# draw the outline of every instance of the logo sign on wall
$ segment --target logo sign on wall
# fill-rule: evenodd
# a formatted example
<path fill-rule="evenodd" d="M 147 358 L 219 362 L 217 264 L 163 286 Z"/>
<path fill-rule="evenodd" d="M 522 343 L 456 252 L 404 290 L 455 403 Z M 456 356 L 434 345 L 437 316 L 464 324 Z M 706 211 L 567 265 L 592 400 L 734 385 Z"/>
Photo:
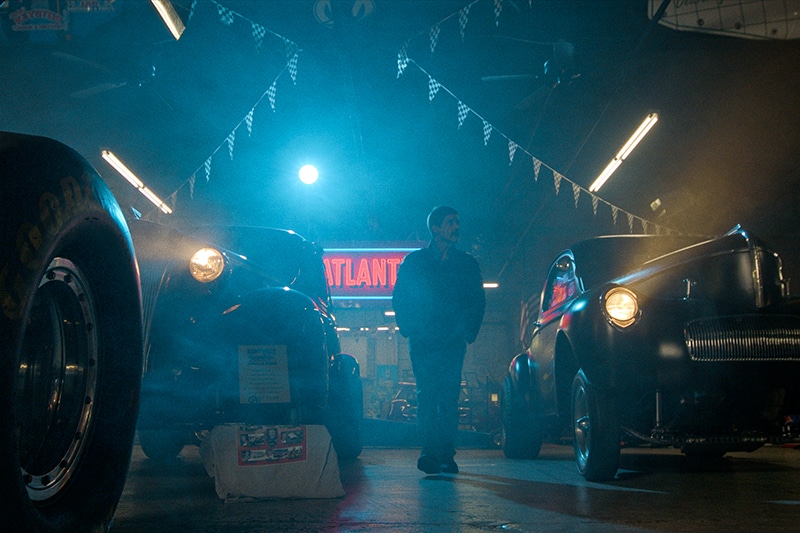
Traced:
<path fill-rule="evenodd" d="M 419 248 L 420 247 L 367 248 L 325 248 L 323 259 L 326 276 L 333 300 L 390 300 L 397 277 L 398 268 L 406 254 Z"/>

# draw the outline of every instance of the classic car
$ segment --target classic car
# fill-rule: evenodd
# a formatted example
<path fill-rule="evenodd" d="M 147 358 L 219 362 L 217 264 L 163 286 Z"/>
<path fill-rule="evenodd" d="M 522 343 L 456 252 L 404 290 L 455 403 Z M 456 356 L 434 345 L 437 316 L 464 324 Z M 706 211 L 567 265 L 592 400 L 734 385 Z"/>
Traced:
<path fill-rule="evenodd" d="M 766 444 L 797 440 L 797 426 L 786 422 L 800 411 L 800 302 L 790 297 L 780 257 L 758 239 L 738 227 L 720 237 L 708 239 L 666 235 L 598 237 L 579 242 L 559 254 L 551 266 L 540 297 L 540 305 L 528 349 L 511 360 L 501 395 L 504 455 L 513 458 L 536 458 L 544 438 L 572 433 L 577 469 L 588 480 L 609 480 L 617 474 L 621 443 L 637 443 L 678 448 L 690 458 L 720 457 L 730 451 L 753 451 Z"/>
<path fill-rule="evenodd" d="M 0 501 L 0 513 L 9 531 L 104 531 L 109 528 L 126 479 L 135 432 L 142 363 L 142 325 L 139 280 L 130 233 L 121 209 L 103 180 L 82 156 L 55 140 L 0 131 L 0 300 L 3 306 L 0 315 L 0 434 L 0 484 L 4 493 Z"/>
<path fill-rule="evenodd" d="M 283 424 L 326 424 L 339 458 L 355 458 L 361 451 L 360 424 L 363 412 L 359 364 L 353 356 L 340 352 L 320 248 L 294 232 L 267 228 L 235 226 L 206 226 L 184 231 L 144 220 L 131 220 L 130 225 L 141 273 L 144 315 L 145 360 L 138 430 L 139 442 L 145 454 L 154 459 L 171 458 L 179 454 L 185 444 L 199 444 L 198 436 L 222 423 Z"/>

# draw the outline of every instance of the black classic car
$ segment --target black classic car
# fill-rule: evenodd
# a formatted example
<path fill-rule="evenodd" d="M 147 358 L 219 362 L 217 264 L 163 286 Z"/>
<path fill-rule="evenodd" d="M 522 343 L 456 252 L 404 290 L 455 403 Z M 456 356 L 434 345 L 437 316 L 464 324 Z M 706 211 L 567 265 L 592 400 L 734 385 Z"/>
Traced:
<path fill-rule="evenodd" d="M 109 527 L 126 479 L 135 432 L 142 363 L 142 326 L 139 281 L 130 233 L 120 207 L 103 180 L 82 156 L 55 140 L 0 131 L 0 365 L 0 488 L 0 513 L 8 531 L 106 531 Z"/>
<path fill-rule="evenodd" d="M 288 424 L 326 424 L 340 458 L 355 458 L 361 451 L 360 424 L 363 412 L 359 365 L 353 356 L 340 353 L 320 248 L 291 231 L 253 227 L 203 227 L 184 232 L 159 224 L 137 220 L 130 223 L 141 273 L 145 329 L 145 359 L 138 432 L 143 451 L 151 458 L 162 459 L 175 457 L 186 444 L 198 443 L 197 436 L 221 423 Z"/>
<path fill-rule="evenodd" d="M 677 447 L 690 457 L 720 457 L 729 451 L 753 451 L 766 444 L 798 440 L 797 425 L 789 423 L 800 410 L 800 302 L 789 297 L 788 282 L 783 276 L 781 259 L 759 240 L 738 227 L 723 236 L 711 239 L 676 236 L 605 236 L 581 241 L 558 255 L 548 273 L 528 349 L 512 359 L 502 392 L 503 451 L 510 458 L 536 458 L 544 439 L 571 431 L 578 470 L 587 480 L 605 480 L 615 477 L 622 443 Z"/>

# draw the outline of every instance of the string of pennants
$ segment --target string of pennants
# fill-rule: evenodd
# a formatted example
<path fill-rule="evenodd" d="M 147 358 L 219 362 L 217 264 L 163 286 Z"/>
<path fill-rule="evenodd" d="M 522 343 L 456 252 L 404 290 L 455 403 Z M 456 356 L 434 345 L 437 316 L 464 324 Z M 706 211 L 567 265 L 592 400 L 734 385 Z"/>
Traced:
<path fill-rule="evenodd" d="M 594 216 L 597 216 L 599 205 L 603 204 L 610 209 L 613 224 L 616 226 L 619 216 L 623 215 L 627 221 L 629 232 L 634 234 L 634 228 L 638 223 L 643 233 L 668 234 L 676 234 L 675 230 L 664 227 L 627 211 L 603 199 L 565 176 L 533 155 L 501 131 L 425 70 L 421 65 L 408 55 L 409 43 L 421 36 L 428 36 L 430 53 L 434 53 L 438 44 L 442 25 L 454 21 L 458 24 L 459 33 L 464 40 L 472 8 L 485 0 L 474 0 L 459 10 L 447 16 L 424 31 L 418 33 L 407 40 L 397 54 L 397 78 L 404 74 L 409 65 L 413 65 L 428 78 L 428 98 L 431 102 L 441 92 L 446 93 L 457 102 L 456 111 L 459 129 L 469 117 L 473 116 L 482 122 L 483 143 L 486 147 L 493 135 L 501 137 L 507 142 L 509 165 L 512 165 L 519 151 L 531 158 L 534 181 L 538 181 L 545 171 L 551 173 L 556 196 L 560 191 L 564 182 L 571 187 L 575 209 L 581 196 L 585 194 L 590 198 Z M 500 18 L 503 8 L 503 0 L 487 0 L 492 2 L 492 12 L 496 26 L 500 25 Z M 533 1 L 529 0 L 529 8 Z"/>
<path fill-rule="evenodd" d="M 249 111 L 235 126 L 199 167 L 194 170 L 190 177 L 180 184 L 174 192 L 167 197 L 167 202 L 174 210 L 177 200 L 177 195 L 183 188 L 188 186 L 190 198 L 194 199 L 194 190 L 198 176 L 204 178 L 207 183 L 211 178 L 213 158 L 220 152 L 227 153 L 229 158 L 233 160 L 237 133 L 242 127 L 246 128 L 248 137 L 252 135 L 255 111 L 258 106 L 266 99 L 272 111 L 276 110 L 278 81 L 287 73 L 291 79 L 292 83 L 296 85 L 299 55 L 302 51 L 298 44 L 214 0 L 205 0 L 216 8 L 219 22 L 224 25 L 230 27 L 234 25 L 245 24 L 249 25 L 255 51 L 261 51 L 265 38 L 271 37 L 284 42 L 286 57 L 286 63 L 282 69 L 275 77 L 272 82 L 251 107 Z M 196 9 L 199 0 L 193 0 L 187 19 L 187 29 Z"/>

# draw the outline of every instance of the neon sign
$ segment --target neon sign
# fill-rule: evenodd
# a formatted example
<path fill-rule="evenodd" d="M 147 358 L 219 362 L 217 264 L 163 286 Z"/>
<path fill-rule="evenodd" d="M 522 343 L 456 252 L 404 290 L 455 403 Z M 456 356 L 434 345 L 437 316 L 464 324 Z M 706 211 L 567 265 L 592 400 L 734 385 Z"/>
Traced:
<path fill-rule="evenodd" d="M 373 300 L 390 300 L 397 277 L 398 268 L 404 257 L 410 252 L 419 248 L 333 248 L 325 249 L 323 259 L 327 281 L 330 289 L 332 299 Z"/>

